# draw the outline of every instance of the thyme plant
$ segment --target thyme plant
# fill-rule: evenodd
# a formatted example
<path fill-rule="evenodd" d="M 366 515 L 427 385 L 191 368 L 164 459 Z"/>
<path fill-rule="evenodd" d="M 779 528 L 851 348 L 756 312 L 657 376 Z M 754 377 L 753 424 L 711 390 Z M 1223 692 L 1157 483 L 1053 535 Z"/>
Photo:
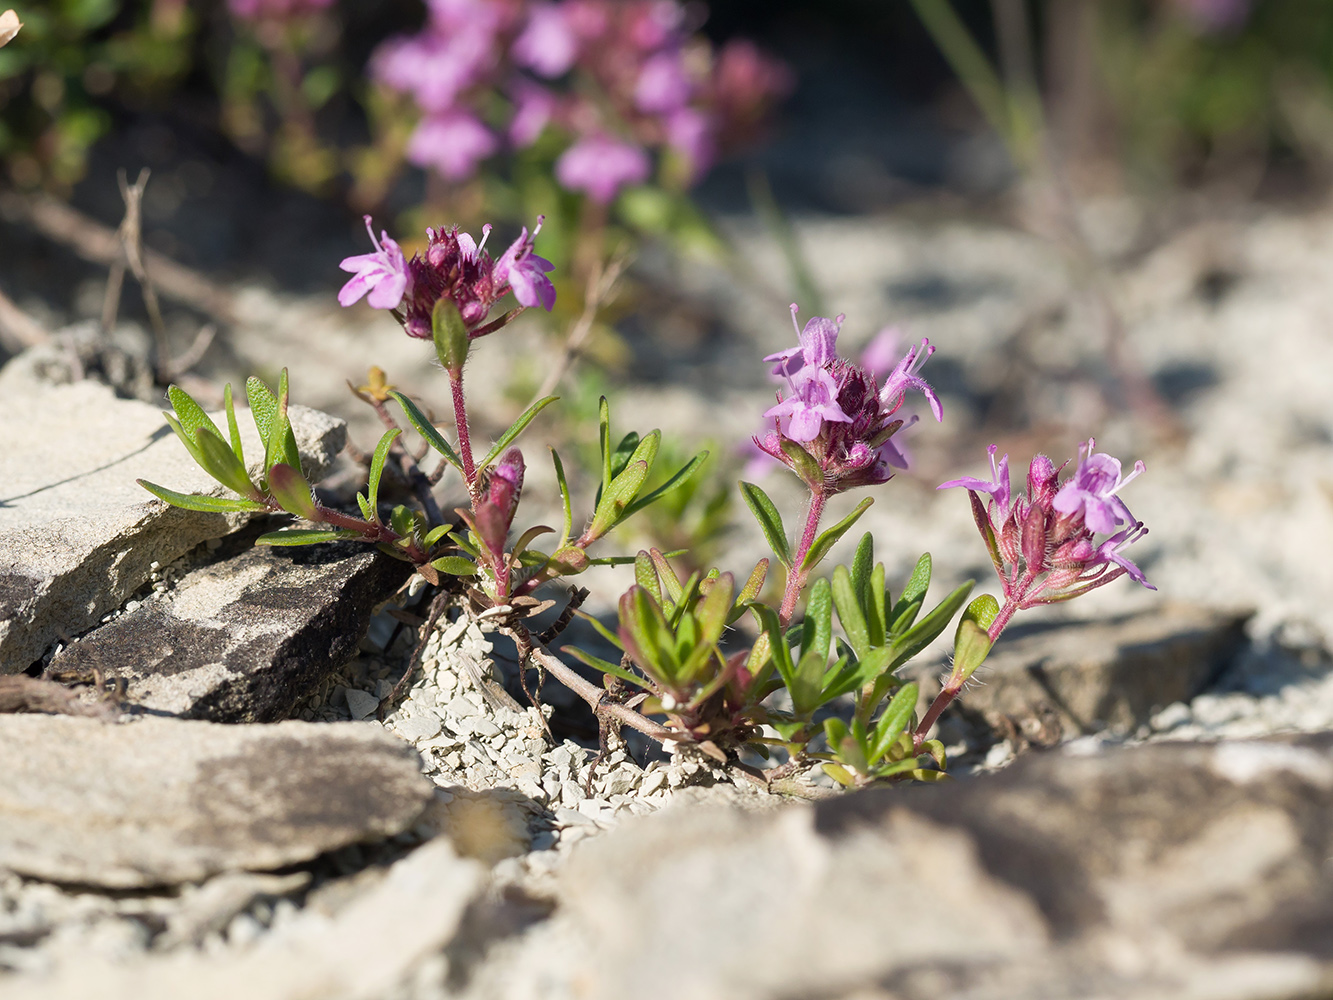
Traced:
<path fill-rule="evenodd" d="M 906 463 L 893 438 L 908 422 L 900 414 L 908 392 L 920 392 L 939 421 L 942 404 L 920 371 L 935 348 L 924 340 L 907 351 L 880 382 L 871 370 L 837 355 L 841 318 L 814 317 L 797 329 L 797 346 L 766 358 L 783 382 L 756 447 L 791 470 L 807 497 L 803 525 L 789 533 L 773 500 L 753 482 L 736 486 L 768 542 L 772 554 L 740 574 L 718 568 L 681 575 L 658 548 L 629 557 L 600 553 L 600 542 L 632 517 L 690 483 L 706 456 L 702 452 L 647 489 L 661 446 L 660 432 L 614 434 L 605 397 L 598 412 L 600 466 L 596 494 L 578 517 L 560 455 L 550 450 L 563 511 L 560 528 L 518 521 L 527 463 L 517 440 L 556 396 L 538 399 L 485 452 L 472 437 L 465 364 L 477 341 L 500 332 L 524 309 L 554 305 L 549 263 L 533 251 L 542 221 L 493 259 L 486 248 L 489 226 L 479 242 L 455 227 L 428 230 L 426 249 L 409 260 L 389 234 L 371 235 L 374 251 L 341 262 L 352 275 L 338 296 L 344 307 L 362 299 L 393 314 L 409 336 L 432 341 L 446 378 L 455 427 L 451 440 L 421 404 L 389 385 L 378 368 L 356 392 L 386 423 L 353 513 L 318 503 L 303 474 L 287 413 L 289 388 L 285 369 L 275 390 L 251 377 L 244 390 L 265 451 L 256 477 L 246 466 L 230 386 L 225 389 L 225 434 L 188 394 L 172 385 L 167 421 L 202 468 L 236 496 L 185 495 L 141 480 L 144 487 L 169 504 L 205 511 L 285 511 L 300 524 L 264 535 L 261 544 L 296 546 L 352 538 L 412 564 L 419 584 L 436 588 L 426 632 L 450 602 L 514 638 L 524 663 L 544 668 L 588 701 L 608 732 L 629 725 L 674 748 L 689 748 L 768 780 L 819 766 L 844 786 L 944 777 L 948 761 L 931 729 L 1019 611 L 1083 595 L 1124 575 L 1151 587 L 1123 551 L 1146 532 L 1118 494 L 1144 467 L 1122 477 L 1120 462 L 1085 443 L 1068 478 L 1044 455 L 1031 459 L 1025 495 L 1011 490 L 1007 455 L 992 463 L 992 479 L 960 478 L 940 486 L 964 488 L 1000 581 L 1002 597 L 972 595 L 972 580 L 928 601 L 933 565 L 926 553 L 895 594 L 869 534 L 863 535 L 849 564 L 824 567 L 830 552 L 874 501 L 869 495 L 834 525 L 823 524 L 827 500 L 840 493 L 878 488 Z M 588 620 L 622 655 L 613 661 L 567 645 L 562 651 L 603 673 L 603 686 L 592 685 L 549 648 L 587 594 L 569 580 L 617 561 L 634 563 L 635 583 L 620 598 L 615 626 Z M 898 673 L 953 623 L 953 664 L 937 698 L 920 714 L 918 686 Z M 381 477 L 390 462 L 412 489 L 416 502 L 389 507 L 380 500 Z M 560 583 L 565 608 L 555 626 L 535 635 L 528 621 Z M 402 443 L 406 423 L 439 458 L 428 474 Z M 441 511 L 435 489 L 451 473 L 468 500 L 449 514 Z M 761 774 L 741 763 L 746 750 L 765 756 L 785 750 L 786 762 Z M 774 562 L 783 570 L 780 599 L 767 601 L 764 588 Z M 738 642 L 741 619 L 752 622 L 753 643 Z"/>

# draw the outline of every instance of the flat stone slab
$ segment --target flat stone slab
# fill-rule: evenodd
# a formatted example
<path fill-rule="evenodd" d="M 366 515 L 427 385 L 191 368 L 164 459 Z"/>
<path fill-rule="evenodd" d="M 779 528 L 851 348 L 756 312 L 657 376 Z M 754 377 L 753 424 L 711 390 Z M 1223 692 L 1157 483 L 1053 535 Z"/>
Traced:
<path fill-rule="evenodd" d="M 119 725 L 78 718 L 34 715 L 0 716 L 0 867 L 31 877 L 121 890 L 199 881 L 227 870 L 271 870 L 299 863 L 348 844 L 391 836 L 410 828 L 430 801 L 433 786 L 421 774 L 417 752 L 376 725 L 287 722 L 269 726 L 230 726 L 197 721 L 149 718 Z"/>
<path fill-rule="evenodd" d="M 24 671 L 61 635 L 80 633 L 122 603 L 148 579 L 155 562 L 165 566 L 204 541 L 227 534 L 250 517 L 245 514 L 214 514 L 171 508 L 139 487 L 135 478 L 144 478 L 177 491 L 222 494 L 226 491 L 198 468 L 163 420 L 162 409 L 142 402 L 117 398 L 109 387 L 89 381 L 58 385 L 38 381 L 24 366 L 12 363 L 0 371 L 0 523 L 0 674 Z M 345 444 L 345 423 L 320 412 L 293 405 L 290 414 L 307 475 L 318 480 Z M 247 459 L 263 461 L 257 433 L 248 411 L 237 411 Z"/>
<path fill-rule="evenodd" d="M 220 722 L 271 722 L 287 718 L 357 651 L 375 606 L 387 598 L 408 575 L 411 567 L 363 545 L 345 543 L 293 548 L 255 547 L 185 574 L 172 590 L 158 593 L 62 650 L 47 667 L 52 674 L 98 668 L 127 682 L 127 701 L 141 710 Z"/>
<path fill-rule="evenodd" d="M 1152 745 L 1080 755 L 1058 752 L 1031 754 L 998 775 L 941 785 L 890 788 L 764 813 L 704 808 L 663 810 L 580 845 L 557 875 L 554 915 L 513 948 L 495 950 L 461 995 L 471 1000 L 494 997 L 666 1000 L 775 1000 L 796 996 L 1024 1000 L 1040 997 L 1113 997 L 1124 1000 L 1183 997 L 1255 1000 L 1326 995 L 1333 973 L 1329 926 L 1333 910 L 1333 734 L 1284 740 Z M 643 974 L 662 965 L 664 943 L 677 976 Z M 775 939 L 769 914 L 784 914 L 781 939 Z"/>
<path fill-rule="evenodd" d="M 1003 636 L 960 700 L 964 709 L 994 719 L 1003 715 L 1018 722 L 1053 710 L 1067 736 L 1107 731 L 1131 732 L 1148 721 L 1154 711 L 1175 702 L 1189 701 L 1215 679 L 1241 648 L 1248 614 L 1182 604 L 1167 604 L 1152 611 L 1104 621 L 1041 624 Z M 922 683 L 923 694 L 930 698 L 939 690 L 938 667 L 921 667 L 903 672 Z"/>

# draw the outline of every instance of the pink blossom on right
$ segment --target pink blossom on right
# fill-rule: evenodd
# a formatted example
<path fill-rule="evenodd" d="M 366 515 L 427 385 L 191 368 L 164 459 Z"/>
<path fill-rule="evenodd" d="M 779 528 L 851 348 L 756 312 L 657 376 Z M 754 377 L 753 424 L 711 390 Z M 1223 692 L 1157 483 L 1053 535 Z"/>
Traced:
<path fill-rule="evenodd" d="M 560 184 L 569 190 L 586 192 L 598 204 L 609 204 L 623 186 L 645 182 L 651 169 L 651 164 L 645 152 L 638 146 L 605 136 L 594 136 L 582 139 L 565 151 L 555 163 L 555 173 Z"/>
<path fill-rule="evenodd" d="M 1004 605 L 989 631 L 993 641 L 1015 611 L 1073 599 L 1125 575 L 1153 591 L 1139 567 L 1123 554 L 1125 549 L 1148 532 L 1142 521 L 1137 521 L 1117 493 L 1146 470 L 1143 462 L 1136 462 L 1132 474 L 1121 477 L 1121 463 L 1112 456 L 1094 451 L 1095 443 L 1091 438 L 1080 447 L 1073 475 L 1061 483 L 1058 476 L 1068 462 L 1057 468 L 1045 455 L 1034 456 L 1029 466 L 1026 494 L 1011 492 L 1007 454 L 996 463 L 997 446 L 990 445 L 991 481 L 968 477 L 945 482 L 938 489 L 961 487 L 968 490 L 976 525 L 985 541 L 1003 589 Z M 979 494 L 989 495 L 984 504 Z"/>

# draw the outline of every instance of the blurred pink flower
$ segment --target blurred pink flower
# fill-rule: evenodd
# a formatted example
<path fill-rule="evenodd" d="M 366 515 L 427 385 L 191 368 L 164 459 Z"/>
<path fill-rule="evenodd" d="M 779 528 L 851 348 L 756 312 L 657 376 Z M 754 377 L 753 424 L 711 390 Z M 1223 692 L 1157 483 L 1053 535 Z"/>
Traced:
<path fill-rule="evenodd" d="M 542 3 L 531 6 L 526 26 L 513 44 L 511 51 L 517 63 L 530 69 L 542 76 L 550 78 L 561 76 L 572 67 L 578 52 L 578 38 L 563 6 L 547 3 Z"/>
<path fill-rule="evenodd" d="M 594 136 L 581 139 L 563 153 L 555 163 L 556 178 L 568 190 L 583 191 L 600 204 L 609 204 L 624 185 L 642 183 L 649 175 L 652 166 L 646 153 L 638 146 L 604 136 Z"/>
<path fill-rule="evenodd" d="M 472 115 L 464 111 L 452 110 L 444 114 L 426 118 L 420 123 L 410 139 L 406 151 L 407 160 L 415 165 L 433 168 L 446 179 L 455 181 L 465 179 L 474 173 L 479 162 L 497 151 L 499 144 L 495 136 Z"/>

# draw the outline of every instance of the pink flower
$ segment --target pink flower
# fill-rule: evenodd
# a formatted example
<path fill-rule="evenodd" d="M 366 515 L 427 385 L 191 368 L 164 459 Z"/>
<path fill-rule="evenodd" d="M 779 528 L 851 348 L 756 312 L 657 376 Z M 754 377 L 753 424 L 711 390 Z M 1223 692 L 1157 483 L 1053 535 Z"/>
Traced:
<path fill-rule="evenodd" d="M 551 262 L 533 253 L 533 244 L 540 231 L 544 217 L 540 217 L 530 238 L 525 226 L 521 234 L 497 261 L 494 270 L 494 279 L 497 285 L 508 284 L 520 305 L 531 307 L 541 306 L 549 312 L 553 307 L 556 295 L 554 287 L 546 274 L 554 269 Z"/>
<path fill-rule="evenodd" d="M 371 229 L 371 216 L 365 215 L 364 220 L 372 242 L 376 248 L 375 253 L 346 257 L 340 264 L 341 269 L 354 273 L 354 277 L 345 283 L 338 295 L 339 304 L 347 308 L 368 294 L 367 303 L 377 309 L 397 309 L 409 287 L 409 275 L 404 255 L 399 244 L 382 231 L 381 240 L 376 240 Z"/>
<path fill-rule="evenodd" d="M 406 151 L 406 158 L 415 165 L 432 168 L 448 180 L 463 180 L 474 173 L 479 162 L 495 152 L 500 144 L 495 136 L 472 115 L 464 111 L 455 110 L 445 114 L 426 118 L 420 123 L 409 141 Z"/>
<path fill-rule="evenodd" d="M 532 145 L 541 135 L 553 115 L 556 104 L 555 96 L 546 88 L 524 81 L 519 81 L 514 88 L 514 113 L 509 126 L 509 139 L 514 147 L 523 148 Z"/>
<path fill-rule="evenodd" d="M 645 152 L 636 145 L 599 135 L 581 139 L 563 153 L 555 163 L 556 178 L 566 189 L 585 192 L 599 204 L 609 204 L 624 185 L 642 183 L 649 175 L 651 164 Z"/>
<path fill-rule="evenodd" d="M 696 108 L 683 107 L 670 115 L 666 120 L 665 127 L 668 144 L 682 156 L 689 168 L 689 179 L 691 183 L 698 180 L 712 164 L 715 154 L 714 122 L 710 116 Z"/>
<path fill-rule="evenodd" d="M 895 412 L 901 406 L 908 388 L 919 390 L 925 396 L 937 421 L 942 421 L 942 404 L 931 386 L 916 373 L 936 349 L 924 337 L 919 346 L 911 348 L 887 377 L 880 393 L 881 401 L 889 413 Z"/>
<path fill-rule="evenodd" d="M 663 51 L 649 58 L 640 70 L 634 93 L 635 106 L 641 111 L 651 114 L 672 112 L 680 108 L 689 100 L 692 88 L 684 67 L 680 51 Z"/>
<path fill-rule="evenodd" d="M 525 28 L 514 42 L 511 50 L 516 62 L 547 78 L 560 77 L 572 67 L 578 52 L 578 38 L 564 8 L 553 4 L 543 3 L 532 5 Z"/>
<path fill-rule="evenodd" d="M 1094 439 L 1089 439 L 1080 449 L 1074 476 L 1064 484 L 1054 498 L 1052 504 L 1053 509 L 1069 517 L 1080 517 L 1093 532 L 1112 533 L 1120 523 L 1133 523 L 1133 518 L 1125 504 L 1116 494 L 1126 485 L 1146 470 L 1143 461 L 1136 462 L 1132 474 L 1121 479 L 1121 462 L 1105 453 L 1093 453 Z"/>

